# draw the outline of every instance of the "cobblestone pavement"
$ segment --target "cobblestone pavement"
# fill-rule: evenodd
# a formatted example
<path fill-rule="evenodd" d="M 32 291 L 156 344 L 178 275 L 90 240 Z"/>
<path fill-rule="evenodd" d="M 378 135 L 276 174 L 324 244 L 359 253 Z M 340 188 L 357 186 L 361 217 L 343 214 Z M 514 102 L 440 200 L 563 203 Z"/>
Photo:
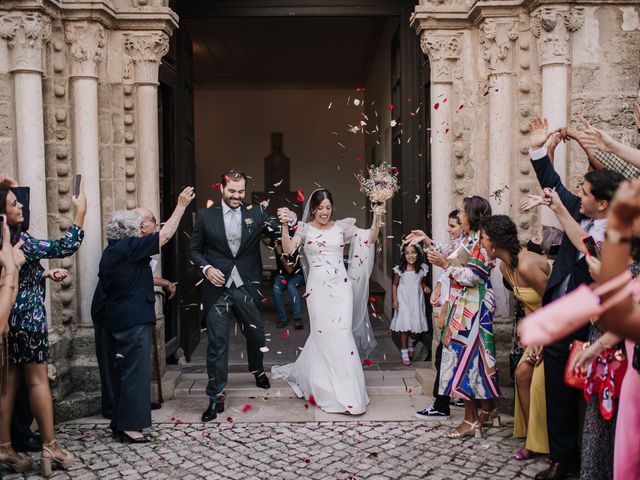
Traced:
<path fill-rule="evenodd" d="M 386 422 L 236 423 L 229 417 L 225 423 L 179 423 L 157 424 L 149 431 L 152 443 L 137 445 L 124 445 L 113 440 L 106 424 L 63 424 L 58 427 L 58 437 L 61 443 L 77 456 L 77 462 L 69 472 L 55 471 L 52 478 L 93 479 L 163 479 L 220 479 L 224 478 L 243 479 L 335 479 L 497 479 L 530 478 L 545 466 L 542 457 L 524 462 L 516 462 L 510 458 L 521 443 L 511 438 L 512 424 L 508 423 L 499 428 L 486 429 L 482 439 L 451 440 L 442 437 L 454 423 L 436 424 L 421 422 Z M 36 478 L 34 472 L 27 476 L 14 474 L 6 475 L 5 479 Z"/>

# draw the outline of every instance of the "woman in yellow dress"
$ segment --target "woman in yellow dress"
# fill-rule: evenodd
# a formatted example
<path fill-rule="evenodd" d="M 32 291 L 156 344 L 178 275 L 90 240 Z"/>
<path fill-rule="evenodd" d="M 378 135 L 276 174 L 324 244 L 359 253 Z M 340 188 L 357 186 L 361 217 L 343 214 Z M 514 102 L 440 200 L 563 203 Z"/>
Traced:
<path fill-rule="evenodd" d="M 504 215 L 495 215 L 485 221 L 482 230 L 482 245 L 492 259 L 500 258 L 500 271 L 512 287 L 516 298 L 524 304 L 527 315 L 541 307 L 542 298 L 552 268 L 545 257 L 522 249 L 517 233 L 517 228 L 511 219 Z M 529 346 L 524 353 L 515 371 L 516 386 L 514 438 L 526 438 L 524 446 L 513 456 L 517 460 L 526 460 L 534 453 L 549 454 L 549 447 L 547 431 L 544 371 L 541 346 Z"/>

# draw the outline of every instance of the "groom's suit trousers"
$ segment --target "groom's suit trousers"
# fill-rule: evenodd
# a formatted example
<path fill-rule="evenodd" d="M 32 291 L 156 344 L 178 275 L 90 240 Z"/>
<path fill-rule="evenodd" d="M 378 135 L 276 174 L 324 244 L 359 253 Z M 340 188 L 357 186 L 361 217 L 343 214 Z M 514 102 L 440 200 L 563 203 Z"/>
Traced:
<path fill-rule="evenodd" d="M 228 360 L 230 327 L 234 315 L 239 323 L 247 343 L 248 364 L 250 372 L 260 372 L 264 371 L 263 362 L 263 354 L 259 349 L 265 346 L 264 328 L 260 309 L 244 285 L 238 288 L 234 285 L 224 289 L 206 316 L 206 323 L 208 339 L 207 354 L 207 362 L 208 382 L 206 390 L 207 395 L 214 400 L 223 394 L 228 378 Z"/>

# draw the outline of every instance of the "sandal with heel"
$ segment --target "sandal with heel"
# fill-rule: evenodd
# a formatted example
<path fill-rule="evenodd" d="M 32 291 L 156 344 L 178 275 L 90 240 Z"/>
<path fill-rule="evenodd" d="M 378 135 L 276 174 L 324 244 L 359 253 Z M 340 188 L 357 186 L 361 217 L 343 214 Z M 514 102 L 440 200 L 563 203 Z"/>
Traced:
<path fill-rule="evenodd" d="M 31 459 L 23 457 L 13 450 L 11 442 L 0 444 L 0 466 L 11 470 L 16 473 L 22 473 L 32 468 L 33 463 Z"/>
<path fill-rule="evenodd" d="M 63 456 L 56 457 L 53 451 L 57 444 L 57 440 L 54 440 L 47 444 L 43 444 L 41 455 L 41 475 L 46 478 L 52 475 L 52 464 L 55 464 L 59 469 L 68 470 L 73 464 L 75 456 L 61 448 L 60 449 Z"/>
<path fill-rule="evenodd" d="M 483 425 L 490 420 L 491 420 L 493 427 L 497 428 L 501 427 L 501 418 L 499 412 L 498 407 L 496 407 L 490 412 L 484 410 L 480 410 L 479 415 L 479 420 Z"/>
<path fill-rule="evenodd" d="M 474 422 L 470 422 L 465 419 L 463 422 L 470 426 L 469 430 L 462 433 L 455 429 L 451 431 L 446 434 L 447 438 L 453 439 L 457 439 L 472 435 L 476 438 L 482 438 L 482 431 L 481 433 L 482 424 L 478 421 Z"/>

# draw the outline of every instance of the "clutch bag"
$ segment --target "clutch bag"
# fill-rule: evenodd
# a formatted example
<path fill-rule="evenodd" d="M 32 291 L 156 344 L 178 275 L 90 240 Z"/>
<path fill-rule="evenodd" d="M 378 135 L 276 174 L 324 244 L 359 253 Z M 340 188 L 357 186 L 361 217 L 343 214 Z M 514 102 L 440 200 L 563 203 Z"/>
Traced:
<path fill-rule="evenodd" d="M 462 242 L 446 259 L 451 266 L 458 267 L 462 267 L 466 266 L 472 257 L 470 252 Z"/>

